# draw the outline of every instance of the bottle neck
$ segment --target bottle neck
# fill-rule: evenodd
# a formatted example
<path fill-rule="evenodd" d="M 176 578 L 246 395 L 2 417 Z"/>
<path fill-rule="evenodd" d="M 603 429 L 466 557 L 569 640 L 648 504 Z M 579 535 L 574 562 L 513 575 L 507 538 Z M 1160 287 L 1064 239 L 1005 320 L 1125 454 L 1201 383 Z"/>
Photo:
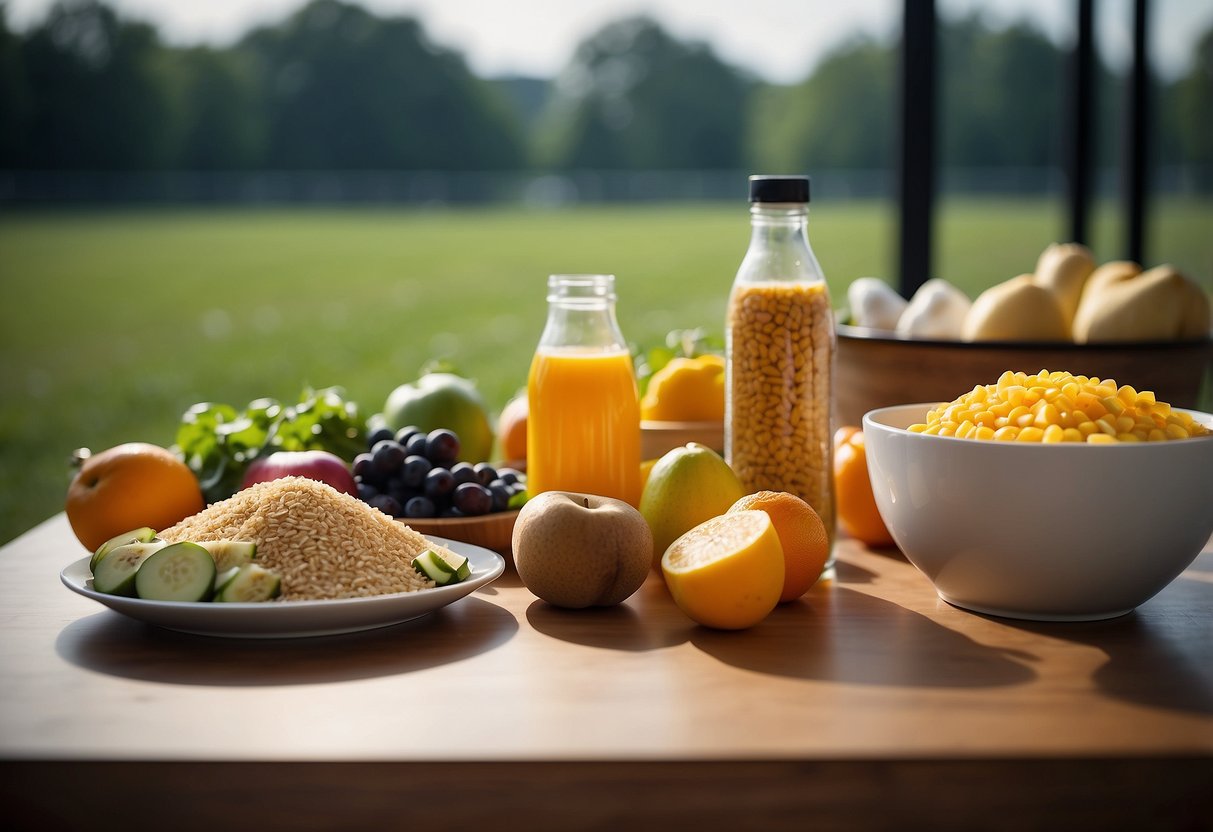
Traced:
<path fill-rule="evenodd" d="M 802 284 L 816 283 L 824 280 L 822 270 L 811 248 L 807 233 L 808 206 L 804 203 L 755 203 L 750 206 L 752 231 L 750 244 L 737 275 L 737 281 L 751 283 L 774 282 L 790 282 Z"/>
<path fill-rule="evenodd" d="M 580 351 L 611 352 L 627 349 L 615 315 L 614 280 L 612 276 L 594 275 L 554 275 L 549 280 L 549 307 L 547 321 L 539 342 L 540 347 L 548 350 L 566 348 Z"/>
<path fill-rule="evenodd" d="M 755 203 L 750 207 L 752 232 L 751 245 L 784 246 L 808 245 L 807 228 L 808 205 L 800 203 Z"/>

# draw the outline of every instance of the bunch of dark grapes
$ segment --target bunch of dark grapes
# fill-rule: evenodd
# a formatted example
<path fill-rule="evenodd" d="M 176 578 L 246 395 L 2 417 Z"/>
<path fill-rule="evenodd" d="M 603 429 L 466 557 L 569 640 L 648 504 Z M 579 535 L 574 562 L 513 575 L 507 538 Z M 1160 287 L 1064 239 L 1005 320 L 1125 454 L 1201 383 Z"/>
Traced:
<path fill-rule="evenodd" d="M 368 452 L 359 454 L 352 464 L 360 499 L 394 518 L 413 518 L 477 516 L 508 510 L 512 497 L 525 492 L 525 475 L 511 468 L 496 469 L 486 462 L 473 464 L 456 461 L 460 451 L 459 437 L 446 428 L 426 432 L 412 425 L 395 432 L 385 428 L 372 432 L 368 438 Z"/>

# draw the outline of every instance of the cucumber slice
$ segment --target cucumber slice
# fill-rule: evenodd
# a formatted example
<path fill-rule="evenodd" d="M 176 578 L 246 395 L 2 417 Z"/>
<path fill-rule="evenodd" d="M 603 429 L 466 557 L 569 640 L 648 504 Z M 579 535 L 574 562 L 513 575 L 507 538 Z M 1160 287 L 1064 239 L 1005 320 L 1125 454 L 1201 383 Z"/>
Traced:
<path fill-rule="evenodd" d="M 94 572 L 93 587 L 97 592 L 130 597 L 135 595 L 135 576 L 142 563 L 155 553 L 168 546 L 163 540 L 143 543 L 130 543 L 118 546 L 107 553 L 98 563 Z"/>
<path fill-rule="evenodd" d="M 414 568 L 439 586 L 444 585 L 454 580 L 455 575 L 437 555 L 434 551 L 428 549 L 415 557 L 413 562 Z"/>
<path fill-rule="evenodd" d="M 149 543 L 156 537 L 156 531 L 149 527 L 143 527 L 116 536 L 102 544 L 91 557 L 89 567 L 91 572 L 95 572 L 97 563 L 114 549 L 120 546 L 130 543 Z"/>
<path fill-rule="evenodd" d="M 214 560 L 217 571 L 221 573 L 226 572 L 235 567 L 243 566 L 253 561 L 256 555 L 256 543 L 249 541 L 220 540 L 216 541 L 201 541 L 196 544 L 209 552 Z"/>
<path fill-rule="evenodd" d="M 439 563 L 439 566 L 452 574 L 452 582 L 460 582 L 470 577 L 470 564 L 466 557 L 453 552 L 432 551 Z"/>
<path fill-rule="evenodd" d="M 259 602 L 268 601 L 280 595 L 280 577 L 256 564 L 246 564 L 225 572 L 213 599 L 216 602 Z"/>
<path fill-rule="evenodd" d="M 149 600 L 164 601 L 183 601 L 192 602 L 209 600 L 213 594 L 216 570 L 214 559 L 205 548 L 191 542 L 181 542 L 161 548 L 143 561 L 135 574 L 135 590 L 138 597 Z"/>

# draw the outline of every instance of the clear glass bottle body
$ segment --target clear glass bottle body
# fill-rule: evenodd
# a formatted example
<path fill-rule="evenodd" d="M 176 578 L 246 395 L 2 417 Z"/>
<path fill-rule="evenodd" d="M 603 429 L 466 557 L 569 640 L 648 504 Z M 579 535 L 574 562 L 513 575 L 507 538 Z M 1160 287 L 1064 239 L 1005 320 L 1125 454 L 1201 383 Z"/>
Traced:
<path fill-rule="evenodd" d="M 751 208 L 752 238 L 732 288 L 726 322 L 726 456 L 747 493 L 763 490 L 792 492 L 809 503 L 820 515 L 833 542 L 835 527 L 835 504 L 832 457 L 832 384 L 835 344 L 834 316 L 824 275 L 807 239 L 807 203 L 754 203 Z M 834 562 L 832 550 L 827 568 Z"/>
<path fill-rule="evenodd" d="M 531 365 L 528 381 L 527 468 L 528 489 L 532 495 L 551 490 L 582 492 L 616 498 L 638 506 L 640 494 L 640 437 L 638 396 L 630 354 L 615 317 L 614 277 L 607 275 L 554 275 L 549 278 L 549 316 Z"/>

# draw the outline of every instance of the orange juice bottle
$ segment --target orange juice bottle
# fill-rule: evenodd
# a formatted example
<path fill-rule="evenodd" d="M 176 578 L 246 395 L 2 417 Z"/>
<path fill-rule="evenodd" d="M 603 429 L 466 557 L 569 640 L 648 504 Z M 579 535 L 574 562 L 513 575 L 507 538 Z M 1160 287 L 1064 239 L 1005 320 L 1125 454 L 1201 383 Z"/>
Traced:
<path fill-rule="evenodd" d="M 531 366 L 528 380 L 527 481 L 530 495 L 552 490 L 581 492 L 616 498 L 638 506 L 640 494 L 640 438 L 638 397 L 631 357 L 615 317 L 614 277 L 609 275 L 554 275 L 549 278 L 549 315 Z"/>

